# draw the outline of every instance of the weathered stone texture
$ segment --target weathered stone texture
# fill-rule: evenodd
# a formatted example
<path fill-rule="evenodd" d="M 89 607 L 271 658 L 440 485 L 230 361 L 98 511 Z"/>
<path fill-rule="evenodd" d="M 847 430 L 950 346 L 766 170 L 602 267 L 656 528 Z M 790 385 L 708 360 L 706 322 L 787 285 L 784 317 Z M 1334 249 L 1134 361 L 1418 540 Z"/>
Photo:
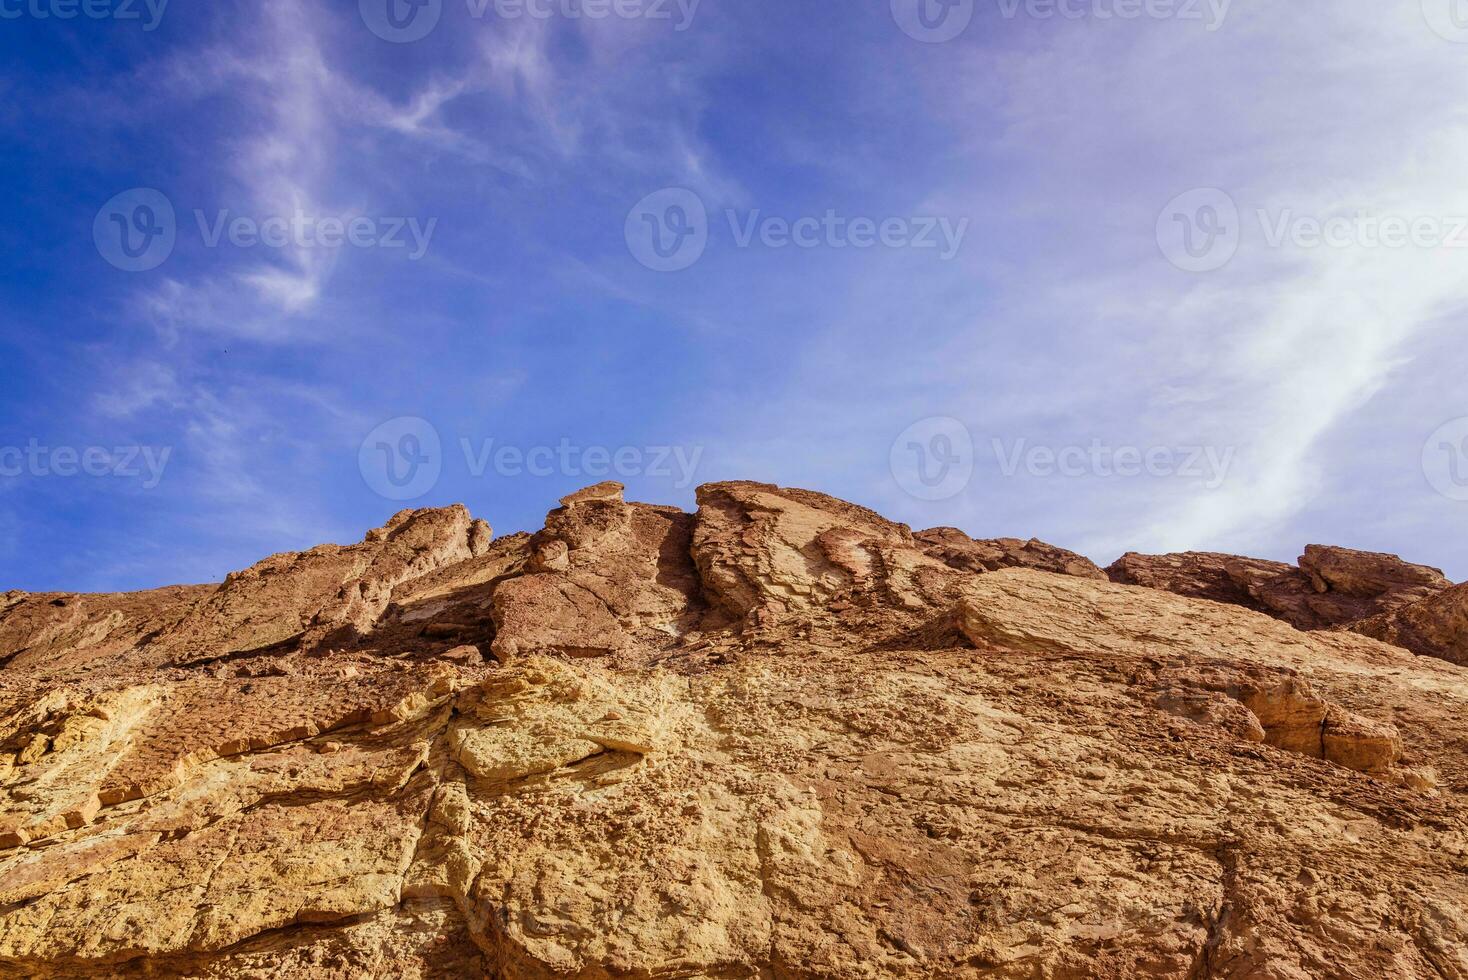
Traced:
<path fill-rule="evenodd" d="M 736 481 L 700 488 L 696 514 L 624 501 L 620 485 L 602 484 L 566 497 L 539 532 L 495 539 L 461 507 L 401 513 L 358 544 L 272 557 L 217 584 L 108 596 L 0 594 L 0 977 L 749 978 L 1468 978 L 1468 672 L 1468 602 L 1436 572 L 1386 556 L 1311 547 L 1297 566 L 1219 555 L 1127 556 L 1107 570 L 1042 541 L 973 539 L 951 527 L 919 532 L 820 493 Z"/>

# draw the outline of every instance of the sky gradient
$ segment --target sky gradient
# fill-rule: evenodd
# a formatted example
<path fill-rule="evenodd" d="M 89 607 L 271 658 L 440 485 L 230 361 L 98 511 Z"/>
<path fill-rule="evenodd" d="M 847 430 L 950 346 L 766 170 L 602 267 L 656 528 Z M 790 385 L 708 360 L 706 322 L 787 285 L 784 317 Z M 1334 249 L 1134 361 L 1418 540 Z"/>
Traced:
<path fill-rule="evenodd" d="M 1216 550 L 1292 561 L 1309 542 L 1392 552 L 1468 580 L 1468 397 L 1464 396 L 1468 286 L 1468 2 L 1412 0 L 1353 5 L 1312 0 L 988 0 L 863 2 L 403 0 L 166 5 L 100 0 L 70 19 L 66 0 L 0 0 L 0 152 L 6 173 L 0 308 L 0 589 L 106 591 L 215 580 L 270 553 L 356 539 L 401 508 L 462 502 L 501 532 L 538 528 L 559 495 L 607 476 L 624 481 L 630 498 L 692 507 L 694 484 L 737 477 L 824 490 L 918 527 L 956 525 L 976 536 L 1037 536 L 1107 563 L 1126 550 Z"/>

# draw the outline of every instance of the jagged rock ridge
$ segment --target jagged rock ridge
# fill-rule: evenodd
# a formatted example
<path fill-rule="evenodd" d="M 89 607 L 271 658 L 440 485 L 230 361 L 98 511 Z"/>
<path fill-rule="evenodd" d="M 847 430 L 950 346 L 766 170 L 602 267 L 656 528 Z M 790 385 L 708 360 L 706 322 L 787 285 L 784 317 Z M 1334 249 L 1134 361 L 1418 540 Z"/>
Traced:
<path fill-rule="evenodd" d="M 1404 562 L 1398 556 L 1309 544 L 1297 565 L 1211 553 L 1193 552 L 1158 556 L 1127 553 L 1105 571 L 1112 581 L 1168 590 L 1182 595 L 1240 605 L 1271 615 L 1302 630 L 1347 629 L 1390 642 L 1418 653 L 1468 665 L 1468 609 L 1462 589 L 1455 589 L 1439 569 Z"/>
<path fill-rule="evenodd" d="M 701 487 L 697 514 L 623 501 L 620 485 L 601 484 L 565 498 L 540 532 L 497 538 L 462 507 L 402 512 L 359 544 L 272 557 L 220 583 L 124 595 L 0 595 L 0 976 L 375 977 L 1468 977 L 1468 682 L 1463 594 L 1432 569 L 1341 549 L 1309 548 L 1298 567 L 1215 555 L 1127 556 L 1107 570 L 1041 541 L 972 539 L 950 527 L 919 532 L 825 495 L 748 482 Z"/>

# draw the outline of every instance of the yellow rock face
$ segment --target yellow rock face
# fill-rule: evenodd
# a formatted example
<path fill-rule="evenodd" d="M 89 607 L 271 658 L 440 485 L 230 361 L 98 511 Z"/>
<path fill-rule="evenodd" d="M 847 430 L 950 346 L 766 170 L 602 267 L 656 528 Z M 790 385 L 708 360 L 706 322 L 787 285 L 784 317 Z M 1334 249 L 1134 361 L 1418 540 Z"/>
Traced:
<path fill-rule="evenodd" d="M 357 545 L 276 558 L 222 585 L 126 596 L 5 596 L 0 613 L 0 825 L 0 977 L 46 977 L 947 978 L 1468 977 L 1468 671 L 1350 632 L 1305 632 L 1248 608 L 1105 581 L 1092 564 L 1039 542 L 1017 542 L 986 567 L 993 543 L 963 544 L 952 529 L 923 535 L 822 495 L 740 482 L 702 489 L 697 516 L 624 502 L 613 485 L 570 497 L 541 533 L 488 541 L 459 509 L 401 515 Z"/>

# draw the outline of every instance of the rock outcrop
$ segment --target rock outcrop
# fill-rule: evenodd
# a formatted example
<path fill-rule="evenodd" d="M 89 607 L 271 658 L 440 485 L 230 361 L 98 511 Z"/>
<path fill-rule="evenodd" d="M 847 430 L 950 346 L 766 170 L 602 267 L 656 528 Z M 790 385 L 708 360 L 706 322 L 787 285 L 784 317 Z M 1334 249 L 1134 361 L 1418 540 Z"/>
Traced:
<path fill-rule="evenodd" d="M 274 557 L 216 584 L 116 596 L 0 594 L 0 977 L 949 978 L 1468 978 L 1468 684 L 1463 593 L 1428 568 L 1340 549 L 1309 549 L 1299 567 L 1215 555 L 1127 556 L 1104 574 L 1084 558 L 1034 540 L 975 540 L 949 527 L 919 532 L 823 494 L 739 481 L 700 488 L 697 513 L 624 501 L 620 485 L 600 484 L 564 498 L 539 532 L 495 538 L 462 507 L 404 512 L 357 544 Z"/>
<path fill-rule="evenodd" d="M 1101 580 L 1107 580 L 1107 574 L 1086 557 L 1035 539 L 1025 540 L 1014 538 L 986 539 L 972 539 L 956 528 L 940 527 L 918 532 L 915 537 L 921 550 L 955 568 L 976 573 L 1022 567 Z"/>
<path fill-rule="evenodd" d="M 1295 567 L 1283 563 L 1208 552 L 1195 552 L 1161 555 L 1145 555 L 1132 552 L 1124 555 L 1105 570 L 1107 575 L 1114 582 L 1164 590 L 1184 596 L 1243 606 L 1261 612 L 1270 612 L 1270 607 L 1249 589 L 1252 584 L 1286 580 L 1303 586 L 1303 579 Z"/>
<path fill-rule="evenodd" d="M 179 651 L 185 662 L 206 658 L 235 656 L 306 638 L 316 640 L 343 631 L 354 637 L 370 631 L 381 616 L 397 585 L 485 552 L 493 534 L 486 522 L 472 519 L 463 505 L 438 510 L 402 511 L 359 544 L 347 547 L 324 545 L 303 553 L 275 555 L 228 577 L 220 588 L 199 604 L 160 641 L 160 645 Z"/>
<path fill-rule="evenodd" d="M 1362 620 L 1351 625 L 1353 631 L 1388 642 L 1426 656 L 1436 657 L 1457 664 L 1468 666 L 1468 583 L 1440 591 L 1426 598 Z"/>
<path fill-rule="evenodd" d="M 1438 569 L 1403 562 L 1398 556 L 1309 544 L 1296 567 L 1277 562 L 1211 553 L 1186 553 L 1156 556 L 1127 553 L 1106 570 L 1111 581 L 1162 589 L 1187 596 L 1240 605 L 1275 616 L 1304 631 L 1348 626 L 1429 599 L 1452 585 Z"/>
<path fill-rule="evenodd" d="M 676 642 L 697 620 L 703 608 L 690 551 L 694 519 L 674 508 L 624 503 L 621 484 L 608 482 L 584 489 L 561 500 L 562 506 L 548 514 L 545 528 L 529 541 L 528 572 L 505 582 L 494 592 L 495 655 L 503 660 L 533 652 L 580 656 L 602 656 L 625 651 L 659 649 Z"/>

